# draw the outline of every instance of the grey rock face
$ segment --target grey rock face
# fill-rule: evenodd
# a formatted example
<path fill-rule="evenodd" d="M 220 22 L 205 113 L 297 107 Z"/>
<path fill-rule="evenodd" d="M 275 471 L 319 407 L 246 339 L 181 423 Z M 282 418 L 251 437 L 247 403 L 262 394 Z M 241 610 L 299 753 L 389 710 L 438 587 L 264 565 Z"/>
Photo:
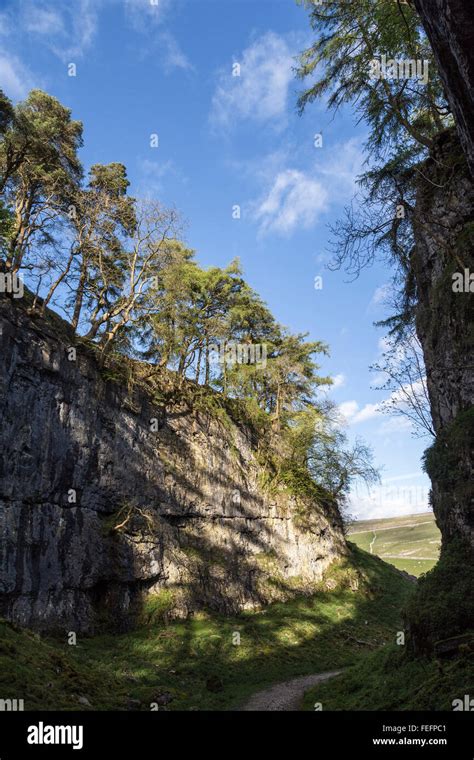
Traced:
<path fill-rule="evenodd" d="M 468 286 L 462 293 L 454 286 L 453 275 L 474 273 L 474 185 L 454 131 L 447 131 L 440 138 L 423 172 L 426 179 L 420 185 L 415 212 L 415 246 L 412 262 L 418 297 L 416 316 L 417 332 L 423 347 L 427 376 L 427 383 L 434 426 L 442 456 L 449 465 L 449 470 L 431 472 L 433 509 L 445 543 L 456 536 L 469 540 L 474 545 L 473 441 L 462 442 L 460 436 L 452 432 L 449 445 L 442 437 L 471 414 L 474 400 L 474 297 Z"/>
<path fill-rule="evenodd" d="M 135 622 L 146 594 L 166 594 L 169 615 L 184 615 L 204 605 L 229 613 L 312 587 L 332 561 L 346 551 L 338 512 L 326 514 L 316 506 L 302 528 L 293 499 L 283 490 L 274 500 L 264 496 L 259 485 L 260 470 L 249 435 L 237 427 L 225 427 L 211 416 L 175 406 L 167 410 L 154 403 L 150 395 L 104 379 L 93 357 L 79 347 L 76 362 L 68 359 L 70 340 L 65 322 L 58 331 L 49 320 L 34 319 L 17 303 L 1 296 L 0 307 L 0 616 L 40 630 L 95 631 L 103 622 L 120 629 Z"/>

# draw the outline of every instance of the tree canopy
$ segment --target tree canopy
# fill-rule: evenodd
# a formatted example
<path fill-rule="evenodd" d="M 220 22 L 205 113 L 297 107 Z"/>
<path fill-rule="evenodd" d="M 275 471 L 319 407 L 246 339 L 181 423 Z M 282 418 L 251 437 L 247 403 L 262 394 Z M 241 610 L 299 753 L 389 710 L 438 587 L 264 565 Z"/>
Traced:
<path fill-rule="evenodd" d="M 309 11 L 310 25 L 316 37 L 312 45 L 301 53 L 296 73 L 301 80 L 309 84 L 298 99 L 300 112 L 317 98 L 326 97 L 328 108 L 334 112 L 346 103 L 352 105 L 358 120 L 367 125 L 366 157 L 367 169 L 359 179 L 359 191 L 353 203 L 347 206 L 344 217 L 332 230 L 333 267 L 345 267 L 353 278 L 377 257 L 386 257 L 396 264 L 394 284 L 400 291 L 398 324 L 410 321 L 416 295 L 410 272 L 410 259 L 413 246 L 413 217 L 417 182 L 423 179 L 423 163 L 436 135 L 452 125 L 453 121 L 429 43 L 417 13 L 411 5 L 394 0 L 325 0 L 321 3 L 299 0 Z"/>
<path fill-rule="evenodd" d="M 223 267 L 202 268 L 183 239 L 183 222 L 178 212 L 156 200 L 142 200 L 130 196 L 126 167 L 118 162 L 91 165 L 86 177 L 77 152 L 82 144 L 82 124 L 72 119 L 70 110 L 46 93 L 34 89 L 25 100 L 14 106 L 0 90 L 0 266 L 11 274 L 23 276 L 33 296 L 30 312 L 44 314 L 48 306 L 56 306 L 65 314 L 78 338 L 97 349 L 102 367 L 113 354 L 139 358 L 149 363 L 151 377 L 172 369 L 180 389 L 190 382 L 212 394 L 245 406 L 248 416 L 261 420 L 268 450 L 279 450 L 276 477 L 304 476 L 334 503 L 343 498 L 352 479 L 364 472 L 368 480 L 375 476 L 367 449 L 347 450 L 343 433 L 337 429 L 329 404 L 318 396 L 318 388 L 332 382 L 319 374 L 318 357 L 329 352 L 322 341 L 309 341 L 305 334 L 294 334 L 278 323 L 268 307 L 244 279 L 238 259 Z"/>

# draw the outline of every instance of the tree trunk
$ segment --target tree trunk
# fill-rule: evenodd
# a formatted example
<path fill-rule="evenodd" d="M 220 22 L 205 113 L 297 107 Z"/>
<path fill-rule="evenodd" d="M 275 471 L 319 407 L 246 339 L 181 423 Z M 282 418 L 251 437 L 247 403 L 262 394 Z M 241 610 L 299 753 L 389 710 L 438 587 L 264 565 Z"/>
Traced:
<path fill-rule="evenodd" d="M 471 0 L 414 0 L 414 3 L 432 47 L 440 75 L 444 84 L 447 98 L 454 116 L 459 136 L 473 177 L 474 177 L 474 16 Z"/>
<path fill-rule="evenodd" d="M 74 253 L 71 253 L 66 266 L 59 276 L 55 282 L 53 282 L 43 302 L 41 310 L 41 314 L 44 315 L 47 307 L 60 284 L 62 283 L 69 273 L 74 257 Z"/>
<path fill-rule="evenodd" d="M 74 311 L 72 319 L 72 328 L 76 331 L 78 327 L 83 303 L 87 273 L 87 265 L 84 259 L 81 266 L 81 272 L 76 294 L 74 307 Z"/>
<path fill-rule="evenodd" d="M 198 356 L 196 369 L 195 380 L 198 385 L 199 383 L 201 372 L 202 351 L 202 346 L 200 346 L 198 352 Z"/>
<path fill-rule="evenodd" d="M 210 382 L 210 370 L 209 347 L 209 340 L 207 335 L 206 334 L 205 345 L 205 385 L 208 386 Z"/>

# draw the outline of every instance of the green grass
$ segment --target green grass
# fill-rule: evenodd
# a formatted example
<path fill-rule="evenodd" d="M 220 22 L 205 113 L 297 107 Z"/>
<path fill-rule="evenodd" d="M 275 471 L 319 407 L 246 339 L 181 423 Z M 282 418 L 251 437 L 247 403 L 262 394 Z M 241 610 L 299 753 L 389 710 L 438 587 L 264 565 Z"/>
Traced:
<path fill-rule="evenodd" d="M 402 517 L 361 521 L 353 523 L 350 527 L 349 532 L 350 537 L 359 547 L 376 555 L 400 569 L 418 577 L 432 569 L 437 561 L 440 549 L 440 532 L 435 523 L 433 512 Z"/>
<path fill-rule="evenodd" d="M 146 710 L 165 693 L 171 698 L 168 710 L 220 710 L 239 705 L 254 692 L 274 682 L 297 676 L 346 666 L 355 663 L 375 649 L 393 641 L 398 630 L 400 609 L 412 593 L 413 585 L 385 563 L 353 547 L 351 556 L 333 566 L 315 594 L 230 618 L 202 612 L 185 621 L 176 621 L 166 625 L 160 617 L 161 604 L 150 603 L 147 624 L 130 633 L 79 639 L 76 647 L 18 629 L 5 622 L 0 625 L 0 698 L 24 698 L 26 709 L 127 709 L 131 700 L 140 701 L 140 709 Z M 92 707 L 78 703 L 79 697 L 87 697 Z M 241 638 L 240 646 L 233 643 L 233 635 L 238 632 Z"/>
<path fill-rule="evenodd" d="M 414 560 L 398 558 L 396 559 L 386 559 L 387 562 L 392 562 L 397 568 L 406 572 L 413 576 L 418 577 L 426 573 L 435 566 L 435 562 L 431 560 Z"/>
<path fill-rule="evenodd" d="M 426 658 L 410 659 L 403 650 L 402 646 L 390 645 L 364 658 L 338 677 L 307 692 L 303 704 L 304 710 L 315 710 L 315 703 L 321 703 L 323 710 L 372 710 L 376 711 L 393 710 L 452 710 L 453 699 L 463 699 L 466 694 L 474 695 L 474 653 L 467 653 L 452 660 L 440 661 Z"/>

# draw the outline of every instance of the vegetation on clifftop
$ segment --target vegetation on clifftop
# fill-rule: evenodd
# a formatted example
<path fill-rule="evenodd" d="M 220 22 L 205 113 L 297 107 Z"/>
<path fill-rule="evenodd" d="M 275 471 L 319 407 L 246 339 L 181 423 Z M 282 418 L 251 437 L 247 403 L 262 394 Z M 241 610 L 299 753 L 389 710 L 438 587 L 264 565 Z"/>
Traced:
<path fill-rule="evenodd" d="M 127 168 L 119 162 L 91 166 L 87 180 L 77 153 L 82 144 L 82 123 L 72 119 L 71 111 L 49 94 L 33 89 L 25 100 L 15 105 L 0 91 L 0 209 L 6 222 L 0 226 L 0 271 L 7 284 L 22 276 L 26 279 L 28 311 L 35 318 L 46 316 L 58 326 L 51 307 L 58 309 L 67 319 L 69 341 L 96 356 L 104 380 L 132 388 L 139 383 L 157 403 L 167 407 L 178 404 L 213 414 L 226 426 L 230 418 L 254 431 L 260 454 L 264 452 L 269 485 L 283 483 L 298 496 L 314 498 L 336 510 L 342 504 L 353 478 L 376 479 L 369 448 L 359 442 L 350 448 L 338 425 L 334 409 L 318 389 L 331 386 L 331 379 L 321 376 L 318 358 L 329 351 L 323 341 L 309 341 L 306 334 L 293 334 L 278 322 L 259 296 L 244 279 L 238 259 L 223 267 L 200 267 L 193 251 L 183 241 L 183 224 L 175 208 L 166 208 L 157 201 L 142 201 L 128 195 Z"/>

